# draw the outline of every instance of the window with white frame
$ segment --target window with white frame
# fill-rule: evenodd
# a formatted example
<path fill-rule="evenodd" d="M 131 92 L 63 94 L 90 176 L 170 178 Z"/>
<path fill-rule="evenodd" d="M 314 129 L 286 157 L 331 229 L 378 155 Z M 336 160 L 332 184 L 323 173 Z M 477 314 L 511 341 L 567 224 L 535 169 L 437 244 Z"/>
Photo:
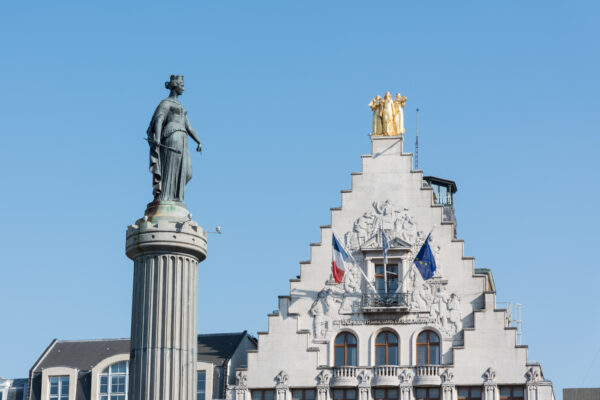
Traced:
<path fill-rule="evenodd" d="M 104 369 L 99 376 L 99 400 L 127 400 L 128 384 L 128 361 L 123 361 L 111 365 Z"/>
<path fill-rule="evenodd" d="M 68 400 L 69 390 L 69 376 L 49 376 L 49 400 Z"/>
<path fill-rule="evenodd" d="M 206 394 L 206 371 L 202 370 L 197 372 L 197 400 L 205 400 Z"/>

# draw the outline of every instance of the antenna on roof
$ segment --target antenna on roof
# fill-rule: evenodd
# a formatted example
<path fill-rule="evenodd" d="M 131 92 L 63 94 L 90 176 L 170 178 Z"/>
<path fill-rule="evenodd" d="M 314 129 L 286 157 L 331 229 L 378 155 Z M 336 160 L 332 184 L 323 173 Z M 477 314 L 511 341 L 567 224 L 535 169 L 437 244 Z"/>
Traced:
<path fill-rule="evenodd" d="M 416 130 L 415 128 L 416 134 L 415 146 L 414 169 L 418 171 L 418 161 L 419 151 L 418 132 L 418 118 L 419 108 L 416 108 Z"/>

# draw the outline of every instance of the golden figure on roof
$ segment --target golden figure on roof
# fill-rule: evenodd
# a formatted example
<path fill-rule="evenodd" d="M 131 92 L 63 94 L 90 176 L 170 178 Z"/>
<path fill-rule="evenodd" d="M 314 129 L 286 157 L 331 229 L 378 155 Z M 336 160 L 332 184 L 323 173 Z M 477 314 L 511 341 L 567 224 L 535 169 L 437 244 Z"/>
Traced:
<path fill-rule="evenodd" d="M 407 98 L 398 93 L 393 100 L 390 92 L 386 92 L 383 99 L 378 94 L 369 104 L 369 106 L 373 112 L 373 117 L 372 136 L 399 136 L 405 134 L 403 109 Z"/>

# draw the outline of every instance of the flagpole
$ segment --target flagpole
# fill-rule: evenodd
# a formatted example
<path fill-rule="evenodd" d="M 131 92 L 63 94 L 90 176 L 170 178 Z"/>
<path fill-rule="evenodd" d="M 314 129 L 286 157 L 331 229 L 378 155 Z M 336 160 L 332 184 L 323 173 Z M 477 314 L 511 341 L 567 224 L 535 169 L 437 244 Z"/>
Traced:
<path fill-rule="evenodd" d="M 380 235 L 382 247 L 383 257 L 384 264 L 383 262 L 384 270 L 384 290 L 387 296 L 388 291 L 387 284 L 388 286 L 387 271 L 387 259 L 385 251 L 383 244 L 383 237 L 384 233 L 383 228 L 383 223 L 382 223 Z"/>
<path fill-rule="evenodd" d="M 353 262 L 361 273 L 366 281 L 373 290 L 375 294 L 376 293 L 377 293 L 376 289 L 365 274 L 360 265 L 355 259 L 352 255 L 352 253 L 348 251 L 347 250 L 341 242 L 339 242 L 339 243 L 342 248 L 349 256 L 352 260 Z M 339 239 L 339 236 L 338 236 L 333 228 L 331 228 L 333 234 L 335 234 Z"/>
<path fill-rule="evenodd" d="M 402 279 L 402 284 L 403 284 L 410 271 L 414 264 L 414 258 L 409 265 L 409 266 L 405 274 Z M 421 244 L 421 248 L 424 244 L 426 240 L 427 241 L 433 231 L 436 226 L 434 223 L 429 233 L 426 237 L 425 241 Z M 399 291 L 402 286 L 403 285 L 399 284 L 395 294 L 399 293 Z"/>

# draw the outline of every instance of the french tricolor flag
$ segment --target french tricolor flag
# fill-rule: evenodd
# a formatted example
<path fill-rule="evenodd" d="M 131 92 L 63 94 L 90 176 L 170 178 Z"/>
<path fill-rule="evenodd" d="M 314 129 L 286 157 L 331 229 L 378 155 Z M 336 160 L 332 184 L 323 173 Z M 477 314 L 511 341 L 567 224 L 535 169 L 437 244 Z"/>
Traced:
<path fill-rule="evenodd" d="M 343 279 L 345 272 L 345 266 L 344 262 L 349 258 L 347 254 L 334 234 L 332 234 L 332 271 L 333 277 L 336 283 L 341 283 Z"/>

